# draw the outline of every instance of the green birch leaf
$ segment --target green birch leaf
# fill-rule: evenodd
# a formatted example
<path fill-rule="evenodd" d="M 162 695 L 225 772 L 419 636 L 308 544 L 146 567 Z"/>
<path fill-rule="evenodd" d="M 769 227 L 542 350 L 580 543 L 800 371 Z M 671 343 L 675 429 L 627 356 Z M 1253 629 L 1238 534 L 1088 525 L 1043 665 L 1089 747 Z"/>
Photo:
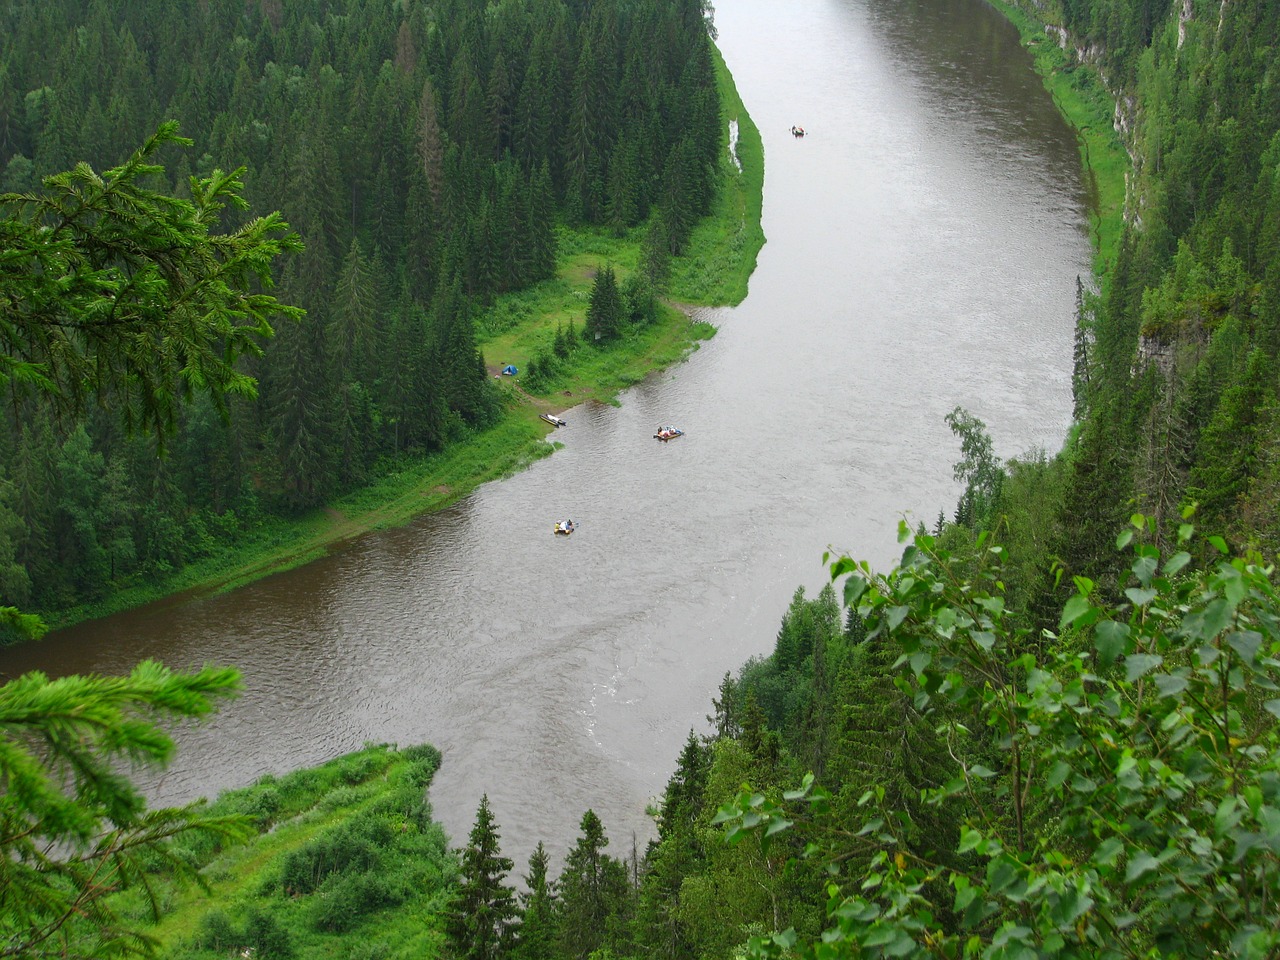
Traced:
<path fill-rule="evenodd" d="M 846 580 L 843 590 L 846 607 L 856 608 L 858 603 L 867 590 L 869 585 L 861 575 L 853 574 Z"/>
<path fill-rule="evenodd" d="M 1162 674 L 1155 677 L 1154 681 L 1161 695 L 1167 697 L 1174 696 L 1184 690 L 1188 686 L 1188 681 L 1185 677 L 1171 674 Z"/>
<path fill-rule="evenodd" d="M 1138 558 L 1134 563 L 1131 568 L 1135 576 L 1144 587 L 1148 586 L 1152 577 L 1156 571 L 1158 561 L 1156 556 L 1152 555 L 1145 555 Z"/>
<path fill-rule="evenodd" d="M 1110 620 L 1101 620 L 1095 627 L 1095 647 L 1101 661 L 1106 664 L 1110 664 L 1127 651 L 1129 644 L 1130 629 L 1128 624 Z"/>
<path fill-rule="evenodd" d="M 1091 859 L 1095 863 L 1101 866 L 1108 866 L 1114 863 L 1125 847 L 1120 839 L 1112 837 L 1099 844 Z"/>
<path fill-rule="evenodd" d="M 1131 858 L 1127 867 L 1125 877 L 1126 882 L 1131 882 L 1158 868 L 1159 862 L 1147 852 L 1143 851 Z"/>
<path fill-rule="evenodd" d="M 909 611 L 909 607 L 904 605 L 890 607 L 887 612 L 886 617 L 890 631 L 896 629 L 903 621 Z"/>
<path fill-rule="evenodd" d="M 1234 632 L 1227 637 L 1227 644 L 1248 664 L 1255 664 L 1262 641 L 1261 635 L 1253 631 Z"/>
<path fill-rule="evenodd" d="M 1087 596 L 1077 595 L 1069 599 L 1064 608 L 1060 622 L 1063 627 L 1072 625 L 1091 609 L 1091 604 Z"/>
<path fill-rule="evenodd" d="M 1126 596 L 1136 607 L 1143 607 L 1150 603 L 1157 595 L 1157 591 L 1149 588 L 1129 588 L 1124 591 Z"/>
<path fill-rule="evenodd" d="M 1125 658 L 1126 678 L 1131 683 L 1157 667 L 1163 663 L 1163 657 L 1152 654 L 1131 654 Z"/>

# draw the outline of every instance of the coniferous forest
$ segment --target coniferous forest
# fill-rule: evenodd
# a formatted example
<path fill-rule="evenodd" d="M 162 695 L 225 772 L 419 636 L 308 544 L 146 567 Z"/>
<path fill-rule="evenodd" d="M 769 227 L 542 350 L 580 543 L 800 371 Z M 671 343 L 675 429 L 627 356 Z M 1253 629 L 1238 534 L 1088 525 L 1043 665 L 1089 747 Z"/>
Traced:
<path fill-rule="evenodd" d="M 1273 578 L 1280 538 L 1280 404 L 1280 5 L 1272 0 L 1209 3 L 1196 0 L 1053 0 L 1015 4 L 1030 46 L 1046 45 L 1050 89 L 1103 102 L 1129 160 L 1124 218 L 1111 256 L 1079 284 L 1073 380 L 1075 423 L 1063 451 L 999 461 L 982 422 L 958 407 L 947 419 L 961 450 L 954 475 L 965 487 L 954 514 L 931 529 L 902 530 L 903 559 L 886 574 L 848 557 L 831 557 L 832 586 L 813 599 L 797 592 L 770 655 L 727 677 L 714 704 L 714 736 L 690 740 L 667 792 L 639 903 L 659 887 L 673 956 L 728 956 L 745 939 L 755 957 L 1272 957 L 1280 955 L 1280 601 Z M 704 923 L 707 890 L 713 889 L 719 922 Z"/>
<path fill-rule="evenodd" d="M 247 209 L 225 204 L 219 226 L 232 232 L 268 211 L 278 211 L 303 244 L 275 268 L 274 297 L 307 312 L 302 323 L 282 317 L 263 349 L 247 351 L 240 370 L 257 381 L 257 400 L 230 397 L 224 410 L 206 394 L 179 409 L 162 458 L 155 438 L 127 432 L 115 409 L 68 419 L 18 390 L 0 434 L 0 599 L 26 609 L 51 611 L 94 600 L 133 577 L 156 578 L 235 540 L 264 516 L 294 514 L 359 485 L 396 457 L 433 452 L 494 421 L 499 401 L 476 346 L 475 313 L 498 295 L 552 275 L 558 223 L 628 228 L 653 217 L 673 254 L 709 207 L 722 132 L 706 12 L 700 3 L 509 3 L 283 2 L 6 3 L 0 21 L 0 193 L 38 193 L 43 178 L 86 162 L 99 173 L 123 163 L 164 123 L 173 122 L 194 147 L 162 146 L 150 160 L 164 166 L 160 190 L 189 197 L 191 177 L 236 170 Z M 0 327 L 2 349 L 23 359 L 21 338 Z"/>
<path fill-rule="evenodd" d="M 1074 376 L 1075 424 L 1063 451 L 999 461 L 981 420 L 958 408 L 947 419 L 957 441 L 962 499 L 932 530 L 902 528 L 903 559 L 886 573 L 848 556 L 830 556 L 831 585 L 812 598 L 799 590 L 782 618 L 773 653 L 727 675 L 709 708 L 708 733 L 691 732 L 655 812 L 657 839 L 644 850 L 617 850 L 589 810 L 562 866 L 539 848 L 525 867 L 501 856 L 500 827 L 483 801 L 461 855 L 450 859 L 421 802 L 438 757 L 428 749 L 367 752 L 228 796 L 177 846 L 157 845 L 146 862 L 121 858 L 136 882 L 216 863 L 216 882 L 245 877 L 233 900 L 175 902 L 187 926 L 164 931 L 177 956 L 321 956 L 321 934 L 358 932 L 348 955 L 496 958 L 1027 958 L 1280 957 L 1280 602 L 1273 571 L 1280 540 L 1280 60 L 1278 0 L 1030 0 L 1018 11 L 1055 50 L 1050 82 L 1102 100 L 1129 160 L 1125 212 L 1113 250 L 1079 286 Z M 406 161 L 407 196 L 430 197 L 429 267 L 380 246 L 376 176 L 342 196 L 353 212 L 333 217 L 330 268 L 357 249 L 408 290 L 430 289 L 430 322 L 472 297 L 501 189 L 482 177 L 453 181 L 472 145 L 454 125 L 471 116 L 498 169 L 530 177 L 518 146 L 501 153 L 502 123 L 481 123 L 479 49 L 506 50 L 488 31 L 497 15 L 445 42 L 445 28 L 386 29 L 384 71 L 367 85 L 362 118 L 408 73 L 451 64 L 405 92 L 417 123 L 434 109 L 456 208 L 431 194 L 428 163 Z M 180 715 L 199 715 L 235 681 L 207 671 L 185 680 L 147 664 L 116 688 L 62 686 L 57 693 L 103 707 L 104 749 L 122 749 L 141 733 L 108 708 L 129 697 Z M 613 129 L 610 158 L 549 147 L 545 178 L 561 216 L 599 222 L 666 202 L 654 189 L 629 213 L 611 171 L 628 138 Z M 289 77 L 246 87 L 336 102 L 346 87 L 319 47 L 338 57 L 342 27 L 318 20 L 294 34 Z M 52 737 L 86 775 L 80 802 L 128 821 L 134 834 L 110 833 L 113 854 L 147 826 L 120 815 L 89 741 Z M 42 93 L 21 102 L 22 124 L 9 120 L 8 184 L 44 161 L 30 127 L 59 108 Z M 247 136 L 257 178 L 291 176 L 276 131 L 289 110 L 263 100 L 254 122 L 270 126 L 260 141 L 225 121 L 221 137 Z M 583 52 L 609 33 L 620 50 L 632 8 L 615 9 L 614 35 L 589 6 L 580 23 L 566 10 L 559 41 Z M 276 858 L 215 859 L 226 841 L 257 829 L 269 837 L 302 830 L 296 848 Z M 231 76 L 265 43 L 275 64 L 293 22 L 265 3 Z M 260 410 L 237 415 L 258 427 L 258 463 L 272 445 L 271 351 L 265 355 Z M 662 185 L 698 145 L 676 139 L 653 165 Z M 295 228 L 329 237 L 319 204 L 288 215 Z M 32 786 L 23 802 L 49 801 L 49 822 L 92 832 Z M 46 865 L 63 900 L 81 889 L 75 868 Z M 669 23 L 673 36 L 704 36 L 698 8 Z M 140 914 L 148 899 L 136 886 L 109 919 Z M 464 422 L 482 414 L 452 394 L 440 409 Z M 686 61 L 653 82 L 704 69 L 693 41 Z M 567 90 L 589 69 L 581 58 L 561 61 Z M 693 130 L 709 108 L 693 99 L 680 129 Z M 536 68 L 537 33 L 522 47 L 524 77 Z M 352 816 L 336 826 L 322 815 L 341 808 Z M 166 22 L 158 8 L 138 36 Z M 332 312 L 317 330 L 341 329 Z"/>

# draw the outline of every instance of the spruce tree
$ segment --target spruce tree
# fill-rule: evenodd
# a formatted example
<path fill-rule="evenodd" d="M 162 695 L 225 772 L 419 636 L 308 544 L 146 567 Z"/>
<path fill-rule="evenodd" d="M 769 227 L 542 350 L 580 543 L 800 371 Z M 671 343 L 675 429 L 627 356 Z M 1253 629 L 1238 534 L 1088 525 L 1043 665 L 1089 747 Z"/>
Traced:
<path fill-rule="evenodd" d="M 1071 577 L 1084 576 L 1110 588 L 1118 569 L 1114 547 L 1115 531 L 1121 528 L 1128 514 L 1127 501 L 1133 484 L 1125 450 L 1114 440 L 1120 433 L 1116 426 L 1118 401 L 1111 397 L 1106 404 L 1096 403 L 1082 428 L 1064 493 L 1063 505 L 1059 515 L 1060 524 L 1053 534 L 1053 552 L 1062 558 L 1064 569 L 1063 582 L 1070 582 Z"/>
<path fill-rule="evenodd" d="M 1089 367 L 1092 338 L 1091 327 L 1087 320 L 1084 289 L 1081 279 L 1077 275 L 1075 308 L 1076 318 L 1073 348 L 1072 396 L 1073 404 L 1073 419 L 1079 421 L 1085 413 L 1090 381 Z"/>
<path fill-rule="evenodd" d="M 622 300 L 615 274 L 611 266 L 606 265 L 598 271 L 591 292 L 586 317 L 585 330 L 589 340 L 601 343 L 606 343 L 616 339 L 620 333 L 623 310 Z"/>
<path fill-rule="evenodd" d="M 665 160 L 662 176 L 662 193 L 659 204 L 659 212 L 667 229 L 670 248 L 673 253 L 680 253 L 688 240 L 697 216 L 698 187 L 696 150 L 688 136 L 681 138 L 671 149 Z"/>
<path fill-rule="evenodd" d="M 1185 465 L 1189 443 L 1183 417 L 1182 405 L 1178 401 L 1178 381 L 1161 377 L 1154 367 L 1147 370 L 1146 378 L 1151 380 L 1155 396 L 1148 408 L 1146 420 L 1140 433 L 1135 465 L 1135 491 L 1142 513 L 1154 520 L 1156 543 L 1163 545 L 1168 536 L 1181 521 L 1181 505 L 1186 479 Z"/>
<path fill-rule="evenodd" d="M 686 878 L 700 870 L 703 861 L 701 820 L 712 756 L 711 747 L 691 730 L 681 753 L 676 771 L 669 780 L 658 813 L 659 841 L 650 850 L 640 891 L 637 918 L 638 938 L 647 955 L 673 959 L 690 956 L 690 944 L 681 918 L 681 889 Z"/>
<path fill-rule="evenodd" d="M 752 783 L 758 786 L 772 783 L 777 775 L 782 758 L 782 744 L 777 732 L 769 729 L 766 715 L 753 691 L 748 689 L 741 717 L 741 733 L 738 740 L 752 760 L 756 773 Z"/>
<path fill-rule="evenodd" d="M 920 713 L 911 694 L 896 686 L 898 648 L 880 639 L 864 641 L 856 656 L 851 656 L 836 681 L 828 771 L 836 793 L 833 803 L 834 823 L 851 824 L 865 816 L 858 802 L 867 791 L 884 790 L 882 809 L 904 826 L 913 853 L 937 862 L 956 848 L 955 826 L 944 809 L 921 801 L 921 791 L 940 787 L 949 779 L 951 768 L 945 742 L 936 734 L 937 717 Z M 869 857 L 875 845 L 862 851 Z"/>
<path fill-rule="evenodd" d="M 229 234 L 216 234 L 225 207 L 241 208 L 239 171 L 215 174 L 194 184 L 191 202 L 175 200 L 140 185 L 161 170 L 154 157 L 167 144 L 191 144 L 167 123 L 125 163 L 99 176 L 85 164 L 48 179 L 42 195 L 5 197 L 0 224 L 0 352 L 0 389 L 19 394 L 35 391 L 64 411 L 82 409 L 87 392 L 113 403 L 127 425 L 164 437 L 176 426 L 177 400 L 205 391 L 221 409 L 227 394 L 253 395 L 257 384 L 236 365 L 239 355 L 259 353 L 275 316 L 296 317 L 301 313 L 251 289 L 258 281 L 269 284 L 272 261 L 280 253 L 299 249 L 299 240 L 274 213 Z"/>
<path fill-rule="evenodd" d="M 57 603 L 56 592 L 53 588 L 55 565 L 52 536 L 56 491 L 56 475 L 57 445 L 48 415 L 39 414 L 23 425 L 18 442 L 16 458 L 9 465 L 12 472 L 13 489 L 12 504 L 15 512 L 24 522 L 25 528 L 15 542 L 16 557 L 31 579 L 30 599 L 37 605 Z M 5 601 L 12 602 L 19 600 L 15 594 L 6 594 Z"/>
<path fill-rule="evenodd" d="M 551 277 L 555 274 L 557 240 L 555 230 L 554 199 L 549 163 L 544 159 L 530 179 L 527 195 L 528 209 L 525 215 L 528 249 L 528 273 L 526 279 L 533 282 Z"/>
<path fill-rule="evenodd" d="M 1189 482 L 1188 496 L 1200 504 L 1202 522 L 1227 531 L 1238 524 L 1239 506 L 1259 468 L 1259 447 L 1260 423 L 1265 408 L 1275 404 L 1273 364 L 1260 348 L 1255 348 L 1248 356 L 1245 367 L 1233 384 L 1224 391 L 1212 419 L 1201 433 Z"/>
<path fill-rule="evenodd" d="M 557 914 L 558 905 L 554 886 L 548 875 L 549 865 L 549 855 L 540 841 L 529 860 L 529 873 L 524 877 L 526 890 L 520 894 L 520 921 L 513 956 L 518 960 L 550 960 L 554 957 L 558 937 Z"/>
<path fill-rule="evenodd" d="M 279 480 L 286 502 L 294 509 L 312 506 L 322 501 L 329 491 L 332 480 L 333 454 L 330 443 L 333 424 L 331 398 L 326 387 L 320 332 L 309 326 L 292 325 L 282 329 L 272 345 L 270 353 L 273 373 L 265 385 L 265 404 L 273 450 L 280 473 Z"/>
<path fill-rule="evenodd" d="M 328 360 L 338 382 L 372 384 L 377 372 L 377 360 L 380 350 L 378 325 L 380 310 L 376 300 L 377 286 L 370 264 L 358 240 L 353 239 L 342 263 L 335 283 L 333 300 L 329 310 L 330 320 L 326 334 Z"/>
<path fill-rule="evenodd" d="M 559 920 L 559 952 L 568 960 L 584 960 L 598 949 L 611 945 L 611 935 L 617 932 L 617 916 L 628 912 L 630 891 L 625 866 L 604 852 L 609 842 L 599 817 L 589 808 L 581 820 L 579 838 L 567 856 L 565 866 L 558 883 L 560 901 Z"/>
<path fill-rule="evenodd" d="M 459 888 L 447 913 L 446 934 L 454 957 L 469 960 L 498 960 L 512 950 L 517 910 L 514 890 L 504 882 L 513 862 L 500 854 L 499 831 L 494 821 L 487 796 L 483 795 L 477 811 L 475 823 L 469 835 L 469 844 L 463 851 Z"/>
<path fill-rule="evenodd" d="M 195 674 L 175 674 L 151 660 L 122 677 L 68 676 L 53 680 L 36 671 L 0 686 L 0 781 L 7 785 L 0 808 L 0 956 L 91 959 L 154 954 L 154 943 L 112 894 L 126 884 L 149 885 L 157 868 L 171 869 L 176 877 L 193 878 L 195 871 L 167 842 L 173 837 L 198 831 L 213 840 L 245 837 L 253 830 L 245 816 L 210 816 L 199 803 L 176 809 L 149 809 L 139 789 L 119 772 L 132 762 L 162 765 L 173 753 L 174 743 L 154 722 L 163 714 L 177 718 L 205 716 L 240 687 L 236 671 L 207 667 Z"/>
<path fill-rule="evenodd" d="M 739 712 L 737 708 L 738 688 L 730 672 L 726 671 L 718 689 L 719 697 L 713 697 L 713 714 L 707 716 L 707 720 L 712 723 L 715 731 L 714 739 L 736 738 L 740 735 Z"/>
<path fill-rule="evenodd" d="M 14 483 L 6 477 L 4 469 L 0 466 L 0 602 L 12 603 L 16 606 L 26 604 L 30 598 L 31 581 L 27 571 L 17 558 L 20 541 L 25 537 L 26 526 L 21 517 L 11 508 L 16 496 Z M 0 627 L 0 644 L 6 639 Z"/>
<path fill-rule="evenodd" d="M 651 218 L 642 242 L 641 253 L 641 270 L 655 290 L 663 291 L 670 276 L 670 261 L 671 255 L 670 240 L 665 223 L 660 213 L 656 212 Z"/>

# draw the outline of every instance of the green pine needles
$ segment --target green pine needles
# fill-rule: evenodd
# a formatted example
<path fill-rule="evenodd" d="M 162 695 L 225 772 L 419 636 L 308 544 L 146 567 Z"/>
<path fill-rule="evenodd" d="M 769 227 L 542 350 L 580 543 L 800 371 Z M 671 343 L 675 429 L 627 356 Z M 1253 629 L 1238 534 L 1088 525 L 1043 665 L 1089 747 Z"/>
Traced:
<path fill-rule="evenodd" d="M 142 888 L 155 916 L 160 906 L 152 888 L 154 867 L 161 864 L 177 877 L 199 879 L 188 861 L 174 854 L 167 841 L 180 835 L 202 834 L 220 840 L 239 839 L 251 833 L 249 819 L 236 815 L 209 815 L 199 803 L 180 808 L 149 810 L 139 790 L 119 770 L 126 761 L 156 764 L 170 759 L 174 742 L 154 723 L 158 717 L 199 718 L 239 690 L 239 674 L 231 669 L 207 667 L 193 674 L 175 673 L 149 660 L 124 677 L 71 676 L 55 680 L 33 672 L 0 687 L 0 920 L 0 957 L 70 957 L 101 958 L 151 954 L 155 944 L 145 933 L 119 915 L 110 895 L 130 885 Z"/>
<path fill-rule="evenodd" d="M 255 396 L 255 380 L 236 366 L 239 356 L 259 354 L 275 317 L 298 318 L 302 312 L 269 296 L 272 263 L 279 254 L 300 250 L 302 244 L 276 212 L 254 219 L 229 233 L 219 232 L 225 208 L 245 209 L 239 170 L 189 180 L 191 200 L 168 196 L 146 186 L 164 170 L 154 159 L 165 145 L 190 145 L 173 122 L 163 124 L 125 163 L 99 175 L 86 162 L 45 179 L 43 193 L 0 194 L 0 387 L 14 396 L 37 390 L 64 415 L 82 409 L 90 396 L 119 416 L 128 429 L 150 432 L 162 439 L 174 429 L 178 402 L 203 393 L 221 409 L 226 395 Z"/>

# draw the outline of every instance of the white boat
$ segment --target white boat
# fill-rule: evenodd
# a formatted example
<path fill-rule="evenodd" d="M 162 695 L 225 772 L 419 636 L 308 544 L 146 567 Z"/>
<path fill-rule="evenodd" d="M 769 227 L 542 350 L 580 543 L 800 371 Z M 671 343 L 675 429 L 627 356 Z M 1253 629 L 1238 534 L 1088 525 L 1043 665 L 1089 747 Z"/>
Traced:
<path fill-rule="evenodd" d="M 540 415 L 543 420 L 557 427 L 561 427 L 567 425 L 567 421 L 554 414 L 548 413 L 544 413 Z"/>

